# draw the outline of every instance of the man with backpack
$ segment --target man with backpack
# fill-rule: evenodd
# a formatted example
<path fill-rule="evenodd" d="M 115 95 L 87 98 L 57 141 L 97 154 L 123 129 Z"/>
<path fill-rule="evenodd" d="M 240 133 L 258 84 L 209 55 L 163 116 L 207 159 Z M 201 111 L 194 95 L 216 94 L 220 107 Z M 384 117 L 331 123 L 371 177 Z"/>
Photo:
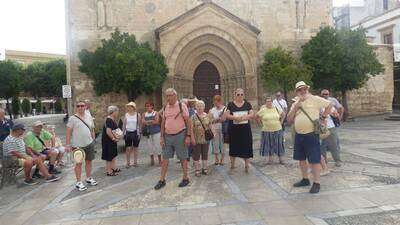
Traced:
<path fill-rule="evenodd" d="M 175 152 L 179 160 L 180 160 L 183 171 L 183 178 L 178 187 L 185 187 L 190 183 L 188 175 L 188 146 L 190 145 L 191 137 L 191 123 L 187 106 L 179 102 L 177 96 L 177 92 L 172 88 L 168 88 L 165 92 L 167 103 L 163 108 L 161 127 L 161 134 L 160 143 L 163 149 L 162 154 L 163 157 L 161 171 L 161 175 L 160 179 L 154 188 L 158 190 L 162 188 L 166 185 L 166 176 L 168 168 L 169 159 L 174 157 Z"/>

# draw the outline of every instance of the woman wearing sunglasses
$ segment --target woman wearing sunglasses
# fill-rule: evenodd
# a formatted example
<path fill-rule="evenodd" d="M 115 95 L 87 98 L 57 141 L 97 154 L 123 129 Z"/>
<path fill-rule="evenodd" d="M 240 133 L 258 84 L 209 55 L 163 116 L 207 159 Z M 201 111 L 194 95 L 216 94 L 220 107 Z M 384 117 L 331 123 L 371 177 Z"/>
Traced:
<path fill-rule="evenodd" d="M 245 164 L 245 171 L 248 172 L 249 166 L 249 159 L 253 157 L 252 136 L 250 121 L 254 116 L 251 104 L 245 100 L 244 95 L 244 89 L 238 88 L 234 93 L 234 100 L 228 104 L 227 109 L 225 113 L 225 117 L 229 120 L 229 126 L 228 130 L 229 136 L 229 153 L 231 160 L 231 169 L 235 169 L 235 161 L 236 157 L 244 158 Z"/>

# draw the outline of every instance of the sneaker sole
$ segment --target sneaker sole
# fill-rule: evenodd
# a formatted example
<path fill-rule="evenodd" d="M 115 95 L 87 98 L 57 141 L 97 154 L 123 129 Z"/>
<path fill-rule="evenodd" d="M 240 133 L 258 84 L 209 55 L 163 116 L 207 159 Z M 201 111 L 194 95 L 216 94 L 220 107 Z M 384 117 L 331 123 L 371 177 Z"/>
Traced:
<path fill-rule="evenodd" d="M 39 184 L 37 182 L 35 183 L 29 183 L 23 182 L 24 184 L 29 186 L 33 186 Z"/>
<path fill-rule="evenodd" d="M 87 184 L 91 186 L 95 186 L 99 184 L 98 183 L 92 184 L 93 183 L 86 182 Z"/>
<path fill-rule="evenodd" d="M 84 191 L 85 191 L 89 188 L 86 187 L 81 189 L 81 188 L 76 187 L 77 190 L 81 192 Z"/>
<path fill-rule="evenodd" d="M 57 178 L 49 180 L 44 181 L 47 183 L 49 183 L 54 182 L 59 180 L 60 178 L 61 177 L 57 177 Z"/>

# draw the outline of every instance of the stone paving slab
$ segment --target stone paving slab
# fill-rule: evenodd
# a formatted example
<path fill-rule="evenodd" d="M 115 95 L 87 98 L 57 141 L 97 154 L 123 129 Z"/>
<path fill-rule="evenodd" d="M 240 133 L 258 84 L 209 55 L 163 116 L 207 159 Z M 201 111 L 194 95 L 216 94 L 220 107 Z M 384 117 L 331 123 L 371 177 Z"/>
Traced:
<path fill-rule="evenodd" d="M 396 225 L 400 224 L 400 210 L 393 210 L 395 211 L 391 211 L 375 213 L 357 215 L 349 216 L 345 216 L 333 218 L 325 219 L 326 223 L 330 225 Z"/>

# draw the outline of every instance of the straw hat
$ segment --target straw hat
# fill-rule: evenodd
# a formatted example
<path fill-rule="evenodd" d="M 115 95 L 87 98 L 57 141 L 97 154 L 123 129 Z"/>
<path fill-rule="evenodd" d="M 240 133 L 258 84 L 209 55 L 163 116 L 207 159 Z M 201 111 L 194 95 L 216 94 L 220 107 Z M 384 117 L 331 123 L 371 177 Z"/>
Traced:
<path fill-rule="evenodd" d="M 135 108 L 136 110 L 136 103 L 134 102 L 128 102 L 130 103 L 126 104 L 126 106 L 130 106 Z"/>
<path fill-rule="evenodd" d="M 83 150 L 79 148 L 78 148 L 74 150 L 73 153 L 73 158 L 75 163 L 82 163 L 85 159 L 86 158 L 84 150 Z"/>
<path fill-rule="evenodd" d="M 296 90 L 300 88 L 305 87 L 309 88 L 311 86 L 308 86 L 304 81 L 300 81 L 296 83 L 295 88 Z"/>

